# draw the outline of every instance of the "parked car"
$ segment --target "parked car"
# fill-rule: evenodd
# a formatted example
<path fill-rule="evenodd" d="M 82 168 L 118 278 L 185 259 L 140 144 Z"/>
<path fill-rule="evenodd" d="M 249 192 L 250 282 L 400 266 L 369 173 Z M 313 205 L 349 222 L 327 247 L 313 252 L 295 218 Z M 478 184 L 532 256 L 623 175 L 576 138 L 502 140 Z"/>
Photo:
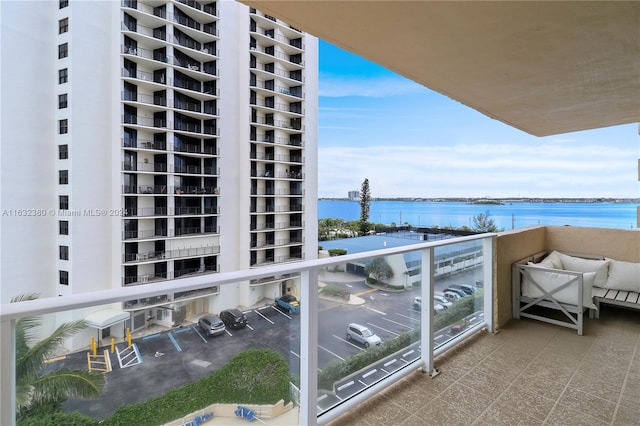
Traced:
<path fill-rule="evenodd" d="M 218 317 L 214 315 L 208 315 L 200 318 L 198 322 L 198 325 L 203 331 L 207 336 L 215 336 L 223 334 L 226 330 L 224 322 Z"/>
<path fill-rule="evenodd" d="M 463 290 L 466 294 L 471 295 L 473 295 L 477 289 L 475 286 L 467 284 L 457 285 L 453 284 L 449 286 L 449 287 Z"/>
<path fill-rule="evenodd" d="M 416 310 L 420 311 L 421 309 L 421 303 L 422 301 L 420 296 L 415 296 L 417 297 L 414 297 L 413 303 L 412 305 L 414 310 Z"/>
<path fill-rule="evenodd" d="M 455 324 L 451 326 L 450 331 L 452 333 L 456 333 L 454 334 L 460 333 L 466 329 L 466 325 L 464 324 Z"/>
<path fill-rule="evenodd" d="M 453 303 L 461 299 L 461 297 L 458 293 L 444 290 L 446 291 L 443 292 L 444 297 L 445 297 Z"/>
<path fill-rule="evenodd" d="M 449 307 L 444 305 L 434 298 L 434 313 L 442 312 L 443 311 L 447 309 Z M 416 310 L 420 311 L 422 308 L 422 300 L 420 296 L 419 296 L 414 297 L 414 298 L 412 306 L 414 310 Z M 452 303 L 448 302 L 446 302 L 450 305 Z"/>
<path fill-rule="evenodd" d="M 244 328 L 247 324 L 247 316 L 238 309 L 228 309 L 220 312 L 219 318 L 224 322 L 226 327 L 233 328 Z"/>
<path fill-rule="evenodd" d="M 347 326 L 345 333 L 347 340 L 351 341 L 352 340 L 357 342 L 363 345 L 367 348 L 371 345 L 379 345 L 383 342 L 379 337 L 366 327 L 356 323 L 352 323 Z"/>
<path fill-rule="evenodd" d="M 451 286 L 445 289 L 445 291 L 447 291 L 452 292 L 457 294 L 462 298 L 467 297 L 468 295 L 464 290 L 457 288 L 451 287 Z"/>
<path fill-rule="evenodd" d="M 275 298 L 275 305 L 282 310 L 286 311 L 290 314 L 297 313 L 300 311 L 300 303 L 294 295 L 289 294 L 281 296 Z"/>
<path fill-rule="evenodd" d="M 435 301 L 440 304 L 447 309 L 452 306 L 452 301 L 442 294 L 435 293 L 434 296 L 434 301 Z"/>

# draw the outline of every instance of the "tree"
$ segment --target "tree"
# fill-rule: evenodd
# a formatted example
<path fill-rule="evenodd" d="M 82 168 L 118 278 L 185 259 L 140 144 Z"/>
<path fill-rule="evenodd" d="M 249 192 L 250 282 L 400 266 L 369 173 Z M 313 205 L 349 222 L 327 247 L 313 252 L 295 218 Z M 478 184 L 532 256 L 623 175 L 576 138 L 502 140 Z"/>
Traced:
<path fill-rule="evenodd" d="M 492 219 L 489 211 L 487 210 L 485 214 L 481 213 L 473 217 L 473 230 L 477 232 L 497 232 L 500 230 L 496 227 L 494 219 Z"/>
<path fill-rule="evenodd" d="M 42 372 L 46 360 L 51 357 L 56 348 L 72 335 L 87 327 L 86 322 L 82 320 L 62 324 L 50 335 L 41 340 L 37 341 L 35 331 L 41 324 L 40 317 L 27 317 L 16 320 L 16 406 L 18 417 L 26 416 L 42 407 L 58 407 L 69 397 L 86 398 L 100 396 L 105 382 L 103 374 L 73 369 L 64 369 L 44 374 Z M 36 299 L 38 295 L 30 294 L 16 297 L 11 300 L 12 303 Z"/>
<path fill-rule="evenodd" d="M 373 278 L 378 281 L 385 281 L 394 276 L 393 270 L 384 258 L 375 258 L 365 266 L 364 271 L 367 275 Z"/>
<path fill-rule="evenodd" d="M 360 200 L 360 212 L 359 231 L 361 235 L 366 235 L 369 230 L 370 205 L 371 198 L 369 186 L 369 182 L 366 177 L 363 182 L 361 187 Z"/>

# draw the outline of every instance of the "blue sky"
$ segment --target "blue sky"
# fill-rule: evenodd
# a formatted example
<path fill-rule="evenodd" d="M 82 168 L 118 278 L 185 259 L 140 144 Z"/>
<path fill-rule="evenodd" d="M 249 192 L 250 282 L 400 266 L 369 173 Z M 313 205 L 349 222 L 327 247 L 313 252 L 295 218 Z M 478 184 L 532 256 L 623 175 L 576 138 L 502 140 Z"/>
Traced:
<path fill-rule="evenodd" d="M 383 68 L 321 40 L 320 44 L 318 197 L 346 197 L 349 190 L 359 189 L 364 178 L 369 179 L 373 197 L 640 197 L 637 169 L 640 142 L 637 124 L 625 125 L 539 138 L 513 128 Z"/>

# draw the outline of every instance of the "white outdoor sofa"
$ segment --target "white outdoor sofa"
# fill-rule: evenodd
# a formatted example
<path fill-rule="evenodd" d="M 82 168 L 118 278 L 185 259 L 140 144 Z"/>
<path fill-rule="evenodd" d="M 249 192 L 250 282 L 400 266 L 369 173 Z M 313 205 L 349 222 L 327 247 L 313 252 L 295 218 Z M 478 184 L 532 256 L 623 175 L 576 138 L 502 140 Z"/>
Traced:
<path fill-rule="evenodd" d="M 555 251 L 549 253 L 539 253 L 512 264 L 513 308 L 513 318 L 530 318 L 575 329 L 579 335 L 583 334 L 583 315 L 589 310 L 590 317 L 598 318 L 600 305 L 604 303 L 640 310 L 640 263 L 626 262 L 599 256 L 576 254 L 568 254 Z"/>

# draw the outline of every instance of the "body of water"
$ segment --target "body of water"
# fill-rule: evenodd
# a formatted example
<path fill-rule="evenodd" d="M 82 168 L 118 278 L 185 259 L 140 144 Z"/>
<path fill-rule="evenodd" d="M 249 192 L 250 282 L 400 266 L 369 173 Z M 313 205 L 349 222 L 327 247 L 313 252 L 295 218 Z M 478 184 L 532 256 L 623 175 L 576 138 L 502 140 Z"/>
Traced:
<path fill-rule="evenodd" d="M 538 225 L 570 225 L 574 226 L 631 229 L 636 228 L 636 204 L 616 203 L 538 203 L 516 202 L 499 205 L 485 204 L 470 204 L 462 202 L 394 201 L 372 201 L 370 205 L 370 222 L 389 224 L 394 223 L 398 225 L 408 223 L 413 226 L 435 227 L 452 227 L 473 226 L 472 218 L 480 213 L 488 212 L 498 228 L 505 230 Z M 335 200 L 318 200 L 318 218 L 341 218 L 349 221 L 360 219 L 360 206 L 357 201 Z"/>

